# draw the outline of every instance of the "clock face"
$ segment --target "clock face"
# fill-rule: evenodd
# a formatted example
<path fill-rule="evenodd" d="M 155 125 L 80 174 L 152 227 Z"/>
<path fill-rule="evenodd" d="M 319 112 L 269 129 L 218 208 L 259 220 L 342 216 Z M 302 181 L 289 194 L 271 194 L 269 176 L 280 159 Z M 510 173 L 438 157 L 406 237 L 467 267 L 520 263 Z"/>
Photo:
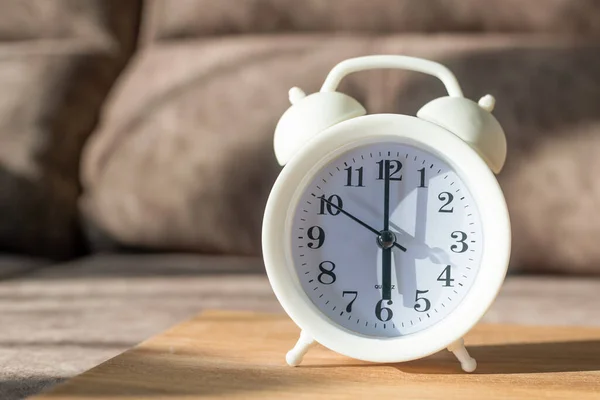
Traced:
<path fill-rule="evenodd" d="M 332 321 L 351 331 L 373 337 L 394 337 L 418 332 L 435 324 L 452 312 L 468 292 L 478 273 L 483 247 L 482 225 L 477 206 L 463 181 L 448 164 L 431 153 L 413 146 L 399 143 L 376 143 L 357 147 L 334 159 L 318 171 L 301 195 L 292 219 L 291 253 L 299 280 L 305 292 L 317 308 Z"/>

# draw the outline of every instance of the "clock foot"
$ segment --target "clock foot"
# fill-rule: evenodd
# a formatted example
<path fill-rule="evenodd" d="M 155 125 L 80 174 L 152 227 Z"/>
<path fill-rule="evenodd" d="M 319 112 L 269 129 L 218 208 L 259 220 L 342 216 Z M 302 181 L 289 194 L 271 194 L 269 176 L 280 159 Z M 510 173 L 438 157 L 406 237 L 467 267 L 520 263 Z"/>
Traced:
<path fill-rule="evenodd" d="M 304 331 L 301 331 L 300 336 L 294 348 L 289 351 L 286 355 L 286 361 L 288 365 L 294 367 L 299 365 L 302 361 L 304 356 L 312 345 L 315 343 L 314 339 Z"/>
<path fill-rule="evenodd" d="M 477 365 L 476 360 L 470 356 L 464 345 L 464 340 L 461 338 L 455 342 L 450 345 L 447 349 L 454 354 L 461 364 L 461 368 L 466 372 L 472 372 L 476 369 Z"/>

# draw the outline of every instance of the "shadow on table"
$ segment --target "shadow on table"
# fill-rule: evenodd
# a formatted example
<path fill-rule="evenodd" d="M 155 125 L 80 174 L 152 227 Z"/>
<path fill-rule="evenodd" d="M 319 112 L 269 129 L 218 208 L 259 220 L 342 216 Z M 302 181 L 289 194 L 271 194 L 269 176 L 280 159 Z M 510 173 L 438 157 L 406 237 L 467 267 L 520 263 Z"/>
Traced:
<path fill-rule="evenodd" d="M 558 372 L 600 371 L 600 340 L 587 340 L 584 341 L 556 342 L 474 346 L 469 348 L 471 355 L 478 360 L 478 367 L 476 373 L 483 374 L 545 373 Z"/>
<path fill-rule="evenodd" d="M 600 340 L 591 340 L 587 341 L 526 343 L 499 345 L 468 346 L 469 353 L 478 361 L 478 366 L 474 374 L 525 374 L 567 372 L 600 371 Z M 458 361 L 449 352 L 443 351 L 426 358 L 404 363 L 376 364 L 363 363 L 316 365 L 305 365 L 304 368 L 357 368 L 385 366 L 393 367 L 405 373 L 424 374 L 465 374 L 460 368 Z"/>

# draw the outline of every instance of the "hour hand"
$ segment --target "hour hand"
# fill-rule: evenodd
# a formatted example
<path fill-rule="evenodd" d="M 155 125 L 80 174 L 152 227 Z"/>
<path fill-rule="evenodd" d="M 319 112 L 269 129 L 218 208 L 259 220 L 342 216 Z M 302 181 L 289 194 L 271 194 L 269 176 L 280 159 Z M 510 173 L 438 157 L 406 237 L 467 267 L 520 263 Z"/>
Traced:
<path fill-rule="evenodd" d="M 327 204 L 331 206 L 339 211 L 343 214 L 378 236 L 378 240 L 384 240 L 385 238 L 381 236 L 383 232 L 377 230 L 361 220 L 357 218 L 353 215 L 344 210 L 343 208 L 335 204 L 328 200 L 324 196 L 319 198 Z M 391 243 L 389 247 L 394 246 L 405 252 L 408 250 L 405 247 L 397 243 L 394 238 Z"/>

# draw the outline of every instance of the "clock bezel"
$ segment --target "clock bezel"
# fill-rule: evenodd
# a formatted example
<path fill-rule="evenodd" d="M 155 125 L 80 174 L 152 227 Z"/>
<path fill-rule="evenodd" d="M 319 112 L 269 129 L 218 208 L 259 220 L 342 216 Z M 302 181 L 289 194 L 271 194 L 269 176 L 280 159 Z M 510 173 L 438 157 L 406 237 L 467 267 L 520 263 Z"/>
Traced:
<path fill-rule="evenodd" d="M 377 114 L 355 118 L 336 125 L 319 134 L 294 156 L 282 171 L 272 189 L 265 211 L 262 239 L 266 271 L 276 296 L 284 309 L 296 324 L 318 342 L 336 352 L 361 360 L 380 362 L 399 362 L 423 357 L 443 349 L 466 334 L 481 318 L 492 303 L 501 287 L 507 270 L 510 253 L 510 222 L 504 197 L 495 177 L 486 164 L 469 145 L 450 132 L 438 126 L 411 116 L 391 114 Z M 320 311 L 304 291 L 298 277 L 291 254 L 291 234 L 294 211 L 301 195 L 316 173 L 335 158 L 353 148 L 383 141 L 411 145 L 429 152 L 443 160 L 454 169 L 472 195 L 480 214 L 483 238 L 481 265 L 469 291 L 452 312 L 432 326 L 409 335 L 387 338 L 367 336 L 340 326 Z"/>

